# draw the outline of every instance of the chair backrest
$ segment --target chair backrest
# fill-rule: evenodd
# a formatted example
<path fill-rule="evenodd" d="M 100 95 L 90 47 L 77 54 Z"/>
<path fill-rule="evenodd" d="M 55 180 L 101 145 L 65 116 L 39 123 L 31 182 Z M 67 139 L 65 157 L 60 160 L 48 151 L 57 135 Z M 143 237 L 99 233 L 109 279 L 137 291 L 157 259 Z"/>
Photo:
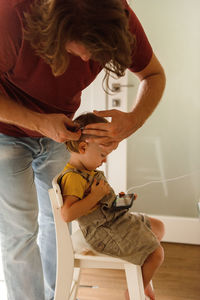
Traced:
<path fill-rule="evenodd" d="M 61 174 L 59 174 L 55 176 L 52 181 L 53 190 L 54 190 L 56 198 L 56 203 L 55 203 L 58 208 L 61 208 L 63 204 L 63 199 L 59 183 L 58 182 L 59 179 Z"/>
<path fill-rule="evenodd" d="M 73 278 L 74 264 L 74 254 L 72 242 L 68 224 L 62 219 L 60 210 L 63 204 L 63 200 L 59 184 L 58 185 L 58 180 L 60 173 L 52 181 L 53 188 L 49 190 L 49 195 L 51 202 L 54 218 L 56 233 L 57 255 L 57 267 L 56 284 L 54 300 L 65 300 L 69 299 L 70 291 Z"/>

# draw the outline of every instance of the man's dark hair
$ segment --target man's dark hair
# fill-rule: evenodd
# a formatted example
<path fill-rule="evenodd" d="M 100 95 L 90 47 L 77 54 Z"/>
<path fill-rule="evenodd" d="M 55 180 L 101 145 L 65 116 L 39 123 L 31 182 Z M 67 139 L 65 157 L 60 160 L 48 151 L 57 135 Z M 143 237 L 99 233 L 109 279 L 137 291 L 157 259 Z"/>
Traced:
<path fill-rule="evenodd" d="M 25 38 L 30 41 L 31 46 L 35 49 L 36 53 L 44 59 L 51 67 L 53 74 L 56 76 L 63 75 L 69 64 L 69 55 L 65 48 L 66 43 L 73 41 L 82 43 L 91 54 L 91 58 L 99 63 L 106 71 L 106 78 L 107 80 L 111 71 L 119 77 L 124 75 L 126 69 L 132 65 L 132 54 L 134 47 L 134 39 L 129 30 L 129 21 L 128 12 L 125 8 L 122 0 L 36 0 L 32 6 L 30 12 L 25 14 L 26 21 L 25 24 Z"/>

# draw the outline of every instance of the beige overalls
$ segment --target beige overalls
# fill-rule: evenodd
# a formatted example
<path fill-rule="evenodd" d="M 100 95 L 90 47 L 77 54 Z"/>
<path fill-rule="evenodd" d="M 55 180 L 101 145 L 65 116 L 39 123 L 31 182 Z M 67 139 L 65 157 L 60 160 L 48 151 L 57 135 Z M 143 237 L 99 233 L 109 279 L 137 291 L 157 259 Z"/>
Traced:
<path fill-rule="evenodd" d="M 100 200 L 99 205 L 97 208 L 88 214 L 77 219 L 81 230 L 88 244 L 97 251 L 111 256 L 118 257 L 127 261 L 138 265 L 142 265 L 147 257 L 159 246 L 159 242 L 153 232 L 151 231 L 149 219 L 146 215 L 135 213 L 131 213 L 126 209 L 118 210 L 116 211 L 112 206 L 114 199 L 115 201 L 116 196 L 112 188 L 110 186 L 111 192 Z M 79 174 L 89 183 L 90 187 L 95 177 L 99 181 L 102 179 L 107 182 L 103 172 L 95 170 L 97 172 L 94 177 L 91 176 L 86 172 L 75 169 L 67 169 L 62 175 L 60 179 L 68 173 L 74 172 Z"/>

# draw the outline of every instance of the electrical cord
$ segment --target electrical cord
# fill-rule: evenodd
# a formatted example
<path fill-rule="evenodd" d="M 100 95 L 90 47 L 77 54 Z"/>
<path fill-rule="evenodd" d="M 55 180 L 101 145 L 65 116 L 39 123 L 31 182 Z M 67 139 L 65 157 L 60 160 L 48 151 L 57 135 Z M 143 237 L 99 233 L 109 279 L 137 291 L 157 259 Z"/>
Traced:
<path fill-rule="evenodd" d="M 187 174 L 175 177 L 163 180 L 153 180 L 140 185 L 130 187 L 126 192 L 127 193 L 129 193 L 131 190 L 140 188 L 156 183 L 164 183 L 174 181 L 188 177 L 196 173 L 200 172 L 200 169 L 197 169 L 197 170 L 190 173 L 187 173 Z"/>

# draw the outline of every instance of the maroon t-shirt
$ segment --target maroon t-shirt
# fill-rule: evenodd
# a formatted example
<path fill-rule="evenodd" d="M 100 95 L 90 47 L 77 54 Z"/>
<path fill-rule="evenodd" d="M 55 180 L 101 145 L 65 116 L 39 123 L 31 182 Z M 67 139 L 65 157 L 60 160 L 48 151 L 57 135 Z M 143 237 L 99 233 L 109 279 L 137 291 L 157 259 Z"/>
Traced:
<path fill-rule="evenodd" d="M 42 58 L 35 54 L 28 41 L 24 40 L 23 33 L 23 14 L 34 0 L 0 0 L 0 92 L 28 108 L 41 113 L 63 113 L 72 118 L 80 104 L 81 96 L 81 91 L 87 87 L 96 77 L 101 70 L 101 68 L 97 62 L 91 60 L 84 62 L 78 57 L 70 55 L 70 62 L 68 68 L 64 74 L 57 77 L 53 76 L 50 66 L 45 63 Z M 152 49 L 149 43 L 142 27 L 136 16 L 127 4 L 125 0 L 122 0 L 130 13 L 130 30 L 136 37 L 137 43 L 137 47 L 133 57 L 133 63 L 130 70 L 134 72 L 138 72 L 146 67 L 150 60 L 152 55 Z M 38 132 L 34 132 L 20 127 L 0 122 L 0 132 L 12 136 L 26 136 L 37 137 L 41 136 Z"/>

